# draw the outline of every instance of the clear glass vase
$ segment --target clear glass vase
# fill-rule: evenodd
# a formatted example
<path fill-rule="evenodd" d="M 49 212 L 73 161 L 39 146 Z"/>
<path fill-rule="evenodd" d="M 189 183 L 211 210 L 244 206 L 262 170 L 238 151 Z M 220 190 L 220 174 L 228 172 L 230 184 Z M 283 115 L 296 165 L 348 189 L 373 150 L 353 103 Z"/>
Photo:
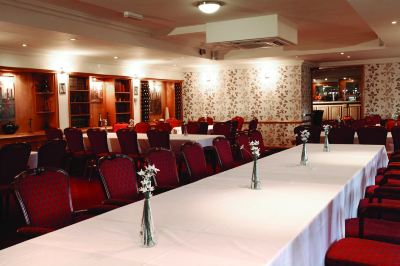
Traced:
<path fill-rule="evenodd" d="M 257 159 L 254 159 L 253 164 L 253 169 L 251 181 L 251 189 L 256 190 L 260 190 L 261 188 L 261 182 L 258 177 L 257 170 Z"/>
<path fill-rule="evenodd" d="M 326 152 L 330 152 L 330 149 L 328 137 L 329 131 L 325 131 L 325 137 L 323 151 Z"/>
<path fill-rule="evenodd" d="M 141 231 L 140 233 L 141 243 L 144 247 L 152 247 L 156 244 L 154 231 L 154 227 L 151 209 L 150 202 L 150 197 L 146 195 L 144 202 L 143 214 L 142 218 Z"/>
<path fill-rule="evenodd" d="M 308 165 L 308 157 L 307 153 L 306 142 L 303 142 L 302 152 L 301 154 L 301 158 L 300 165 L 304 166 Z"/>

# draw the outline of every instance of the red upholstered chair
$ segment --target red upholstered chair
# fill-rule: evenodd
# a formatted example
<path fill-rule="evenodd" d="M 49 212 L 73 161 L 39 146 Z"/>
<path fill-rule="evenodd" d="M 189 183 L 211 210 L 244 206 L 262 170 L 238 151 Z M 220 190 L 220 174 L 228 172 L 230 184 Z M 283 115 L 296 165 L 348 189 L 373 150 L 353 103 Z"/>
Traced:
<path fill-rule="evenodd" d="M 250 140 L 247 134 L 243 133 L 238 133 L 236 137 L 236 144 L 240 149 L 240 153 L 242 161 L 245 163 L 249 162 L 253 160 L 252 153 L 251 155 L 250 143 L 249 145 Z"/>
<path fill-rule="evenodd" d="M 187 123 L 186 128 L 188 134 L 197 134 L 199 130 L 199 122 L 195 122 L 191 121 Z M 186 125 L 182 125 L 181 127 L 182 131 L 183 134 L 184 132 L 184 126 Z"/>
<path fill-rule="evenodd" d="M 398 152 L 400 148 L 400 128 L 398 126 L 394 126 L 391 131 L 394 147 L 394 152 Z"/>
<path fill-rule="evenodd" d="M 212 117 L 200 117 L 198 120 L 198 122 L 207 122 L 208 125 L 213 125 L 214 121 Z"/>
<path fill-rule="evenodd" d="M 258 148 L 259 146 L 260 152 L 260 156 L 263 157 L 270 155 L 270 151 L 268 150 L 264 144 L 263 137 L 260 131 L 258 130 L 252 130 L 254 131 L 250 132 L 249 137 L 250 141 L 258 141 L 259 143 Z"/>
<path fill-rule="evenodd" d="M 46 130 L 45 128 L 45 133 L 47 140 L 63 139 L 63 133 L 61 129 L 57 128 L 47 128 Z"/>
<path fill-rule="evenodd" d="M 56 140 L 52 140 L 48 141 L 40 147 L 39 146 L 38 153 L 38 167 L 51 167 L 64 169 L 66 165 L 66 157 L 67 159 L 66 146 L 67 144 L 65 140 L 61 140 L 60 139 Z"/>
<path fill-rule="evenodd" d="M 388 132 L 391 131 L 394 126 L 396 126 L 396 120 L 392 119 L 388 119 L 385 123 L 385 127 Z"/>
<path fill-rule="evenodd" d="M 134 130 L 138 133 L 146 133 L 150 128 L 150 127 L 149 123 L 145 122 L 141 122 L 137 123 L 134 127 Z"/>
<path fill-rule="evenodd" d="M 242 129 L 244 122 L 244 118 L 239 116 L 236 116 L 231 119 L 234 120 L 238 122 L 237 127 L 237 131 L 242 131 Z"/>
<path fill-rule="evenodd" d="M 113 126 L 113 132 L 117 132 L 119 129 L 123 129 L 128 128 L 129 124 L 127 123 L 115 123 Z"/>
<path fill-rule="evenodd" d="M 332 127 L 328 135 L 329 143 L 334 144 L 353 144 L 354 142 L 354 137 L 355 131 L 352 127 L 345 126 L 341 127 Z"/>
<path fill-rule="evenodd" d="M 207 122 L 198 122 L 198 129 L 197 134 L 206 135 L 208 134 L 208 126 Z"/>
<path fill-rule="evenodd" d="M 222 135 L 229 139 L 229 138 L 231 135 L 231 130 L 230 125 L 227 124 L 222 122 L 216 122 L 213 127 L 213 135 Z"/>
<path fill-rule="evenodd" d="M 380 125 L 381 123 L 381 119 L 380 115 L 375 114 L 373 115 L 369 115 L 364 118 L 366 122 L 367 126 L 371 126 Z"/>
<path fill-rule="evenodd" d="M 360 128 L 367 126 L 367 123 L 365 119 L 358 119 L 360 120 L 355 120 L 352 122 L 352 126 L 356 131 Z"/>
<path fill-rule="evenodd" d="M 320 143 L 321 127 L 317 126 L 301 125 L 294 128 L 294 133 L 296 137 L 296 145 L 299 145 L 303 143 L 300 136 L 301 133 L 300 132 L 304 130 L 308 130 L 310 132 L 310 136 L 308 142 L 309 143 Z"/>
<path fill-rule="evenodd" d="M 215 149 L 217 154 L 218 162 L 222 170 L 227 170 L 237 166 L 241 164 L 240 163 L 235 161 L 233 156 L 232 153 L 231 146 L 229 140 L 224 137 L 218 137 L 213 140 L 213 145 Z"/>
<path fill-rule="evenodd" d="M 175 188 L 179 187 L 180 183 L 178 175 L 176 161 L 174 153 L 172 151 L 160 148 L 155 149 L 151 149 L 148 153 L 146 157 L 146 161 L 150 164 L 154 164 L 156 168 L 160 170 L 157 174 L 155 178 L 156 192 L 161 192 Z"/>
<path fill-rule="evenodd" d="M 396 245 L 383 242 L 356 238 L 344 238 L 332 244 L 326 253 L 325 262 L 325 266 L 337 266 L 344 265 L 342 266 L 359 265 L 398 265 L 400 258 L 400 245 Z"/>
<path fill-rule="evenodd" d="M 36 168 L 21 173 L 15 179 L 14 187 L 17 198 L 25 219 L 26 226 L 18 229 L 18 233 L 29 237 L 36 236 L 55 230 L 89 217 L 81 214 L 83 212 L 74 212 L 72 204 L 68 174 L 64 170 L 53 168 Z"/>
<path fill-rule="evenodd" d="M 257 129 L 258 124 L 258 120 L 257 118 L 253 118 L 249 123 L 248 130 L 250 132 Z"/>
<path fill-rule="evenodd" d="M 8 215 L 9 207 L 10 196 L 12 191 L 11 183 L 13 182 L 15 176 L 24 171 L 28 168 L 28 161 L 30 156 L 31 148 L 30 144 L 24 143 L 16 143 L 12 144 L 7 144 L 3 146 L 0 150 L 0 219 L 3 213 L 3 208 L 6 215 Z"/>
<path fill-rule="evenodd" d="M 139 194 L 137 185 L 136 170 L 133 160 L 129 156 L 120 154 L 111 155 L 105 156 L 99 159 L 98 166 L 99 171 L 102 183 L 106 194 L 107 200 L 103 201 L 103 204 L 110 205 L 122 206 L 139 200 Z"/>
<path fill-rule="evenodd" d="M 162 123 L 157 123 L 156 128 L 156 129 L 161 131 L 165 131 L 169 133 L 171 133 L 172 128 L 170 124 L 169 123 L 165 123 L 161 122 Z"/>
<path fill-rule="evenodd" d="M 116 132 L 119 143 L 121 148 L 121 152 L 126 155 L 127 155 L 133 159 L 135 163 L 136 168 L 138 169 L 140 165 L 143 165 L 144 161 L 144 157 L 139 153 L 139 149 L 137 137 L 137 132 L 132 129 L 124 128 L 126 129 L 120 129 Z"/>
<path fill-rule="evenodd" d="M 97 158 L 99 158 L 110 154 L 109 147 L 108 149 L 107 133 L 106 131 L 98 128 L 90 128 L 87 130 L 87 134 L 90 144 L 90 148 Z"/>
<path fill-rule="evenodd" d="M 342 116 L 343 125 L 345 126 L 349 126 L 351 127 L 354 121 L 354 119 L 350 116 L 344 116 L 343 118 Z"/>
<path fill-rule="evenodd" d="M 178 127 L 180 125 L 180 121 L 175 118 L 168 118 L 167 120 L 166 118 L 166 123 L 169 123 L 171 127 L 171 128 Z"/>
<path fill-rule="evenodd" d="M 84 161 L 85 163 L 84 176 L 86 176 L 88 168 L 93 169 L 95 163 L 94 159 L 95 157 L 93 153 L 89 151 L 85 150 L 83 139 L 83 135 L 82 130 L 74 127 L 64 128 L 64 133 L 67 144 L 68 150 L 68 154 L 72 161 L 71 165 L 76 161 Z"/>
<path fill-rule="evenodd" d="M 361 144 L 382 145 L 386 145 L 387 131 L 384 127 L 376 126 L 373 126 L 369 127 L 363 127 L 358 129 L 357 132 L 358 137 L 360 145 Z"/>
<path fill-rule="evenodd" d="M 208 176 L 205 154 L 203 149 L 201 145 L 195 142 L 187 142 L 181 145 L 181 151 L 187 168 L 190 180 L 193 181 L 201 179 Z"/>
<path fill-rule="evenodd" d="M 151 130 L 147 131 L 147 137 L 151 148 L 159 148 L 170 149 L 170 133 L 166 131 L 162 131 L 154 129 L 149 129 Z"/>

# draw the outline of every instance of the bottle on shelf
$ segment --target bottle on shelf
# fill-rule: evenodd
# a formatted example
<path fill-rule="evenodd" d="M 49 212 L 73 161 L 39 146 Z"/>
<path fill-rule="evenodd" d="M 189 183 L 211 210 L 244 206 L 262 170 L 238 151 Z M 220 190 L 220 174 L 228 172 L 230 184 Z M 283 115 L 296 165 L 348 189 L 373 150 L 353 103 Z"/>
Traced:
<path fill-rule="evenodd" d="M 98 127 L 101 127 L 102 125 L 102 117 L 100 112 L 99 114 Z"/>

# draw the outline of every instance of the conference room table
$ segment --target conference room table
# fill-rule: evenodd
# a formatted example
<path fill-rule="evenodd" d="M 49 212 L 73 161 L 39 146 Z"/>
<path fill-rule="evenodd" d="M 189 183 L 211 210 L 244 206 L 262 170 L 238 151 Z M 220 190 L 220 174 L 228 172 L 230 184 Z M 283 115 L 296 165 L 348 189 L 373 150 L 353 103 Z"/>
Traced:
<path fill-rule="evenodd" d="M 182 144 L 189 141 L 193 141 L 199 143 L 203 147 L 212 146 L 212 142 L 214 138 L 219 136 L 213 135 L 204 135 L 190 134 L 186 135 L 180 134 L 170 134 L 170 140 L 171 150 L 178 154 L 180 150 Z M 110 131 L 107 135 L 108 146 L 110 152 L 121 152 L 121 149 L 116 133 Z M 140 152 L 144 153 L 150 149 L 150 146 L 148 141 L 147 134 L 143 133 L 138 133 L 137 136 Z M 86 133 L 83 136 L 84 144 L 86 148 L 90 148 L 90 143 Z"/>
<path fill-rule="evenodd" d="M 356 216 L 358 202 L 363 196 L 365 187 L 373 183 L 377 169 L 387 165 L 388 159 L 384 146 L 370 145 L 331 145 L 331 152 L 323 152 L 323 144 L 308 144 L 309 166 L 299 166 L 301 146 L 297 146 L 262 159 L 258 160 L 258 174 L 262 183 L 262 190 L 253 190 L 249 189 L 252 170 L 252 162 L 150 198 L 151 202 L 157 245 L 151 248 L 142 247 L 139 240 L 143 201 L 137 202 L 8 248 L 0 251 L 0 265 L 15 266 L 91 265 L 102 266 L 117 265 L 121 266 L 144 265 L 289 265 L 304 266 L 324 265 L 324 256 L 330 244 L 344 236 L 345 219 Z"/>

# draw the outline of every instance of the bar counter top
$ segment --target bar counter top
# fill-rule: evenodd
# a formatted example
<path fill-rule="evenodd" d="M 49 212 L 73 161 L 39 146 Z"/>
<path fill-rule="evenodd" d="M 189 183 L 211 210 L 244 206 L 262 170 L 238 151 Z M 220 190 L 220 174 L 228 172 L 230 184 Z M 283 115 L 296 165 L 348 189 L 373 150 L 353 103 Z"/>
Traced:
<path fill-rule="evenodd" d="M 358 101 L 313 101 L 313 105 L 327 105 L 344 104 L 359 104 L 362 102 Z"/>
<path fill-rule="evenodd" d="M 10 134 L 0 134 L 0 139 L 10 139 L 21 138 L 34 137 L 41 136 L 45 136 L 45 132 L 43 131 L 37 131 L 33 132 L 25 132 Z"/>

